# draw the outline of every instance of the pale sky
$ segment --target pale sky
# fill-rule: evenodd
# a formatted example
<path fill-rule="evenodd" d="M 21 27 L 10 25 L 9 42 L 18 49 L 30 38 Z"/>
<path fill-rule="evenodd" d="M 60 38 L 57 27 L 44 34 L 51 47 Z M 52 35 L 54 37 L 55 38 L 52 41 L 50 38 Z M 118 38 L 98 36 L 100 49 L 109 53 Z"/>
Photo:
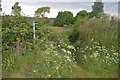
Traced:
<path fill-rule="evenodd" d="M 59 11 L 71 11 L 74 15 L 75 16 L 77 12 L 81 11 L 79 10 L 84 10 L 91 11 L 92 9 L 93 2 L 97 1 L 95 0 L 2 0 L 2 12 L 6 12 L 4 13 L 9 14 L 11 13 L 11 8 L 14 4 L 16 2 L 20 2 L 19 6 L 20 5 L 22 9 L 23 14 L 24 12 L 26 16 L 27 15 L 34 16 L 34 12 L 37 8 L 45 6 L 47 6 L 51 8 L 50 13 L 46 15 L 46 16 L 50 18 L 51 17 L 56 17 Z M 116 3 L 120 0 L 103 0 L 104 3 L 105 1 L 104 5 L 104 9 L 106 13 L 117 15 L 118 11 L 118 3 Z"/>

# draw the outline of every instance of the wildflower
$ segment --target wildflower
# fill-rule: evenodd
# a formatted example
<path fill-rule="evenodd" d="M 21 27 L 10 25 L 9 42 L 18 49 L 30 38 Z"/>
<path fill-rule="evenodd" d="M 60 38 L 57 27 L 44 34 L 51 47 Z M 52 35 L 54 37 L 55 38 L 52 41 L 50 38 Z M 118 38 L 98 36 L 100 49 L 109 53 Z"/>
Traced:
<path fill-rule="evenodd" d="M 109 56 L 106 56 L 106 59 L 109 59 Z"/>
<path fill-rule="evenodd" d="M 39 61 L 36 62 L 39 63 Z"/>
<path fill-rule="evenodd" d="M 74 46 L 70 45 L 68 45 L 68 48 L 71 49 L 75 49 Z"/>
<path fill-rule="evenodd" d="M 38 71 L 34 70 L 33 70 L 34 73 Z"/>
<path fill-rule="evenodd" d="M 95 40 L 93 39 L 92 37 L 91 41 Z"/>
<path fill-rule="evenodd" d="M 97 57 L 97 53 L 95 53 L 93 54 L 95 58 Z"/>
<path fill-rule="evenodd" d="M 101 60 L 104 62 L 106 60 Z"/>
<path fill-rule="evenodd" d="M 60 50 L 64 51 L 62 52 L 66 52 L 66 50 L 64 48 Z"/>
<path fill-rule="evenodd" d="M 60 47 L 60 45 L 57 46 Z"/>
<path fill-rule="evenodd" d="M 91 46 L 89 49 L 90 50 L 92 50 Z"/>
<path fill-rule="evenodd" d="M 98 43 L 97 43 L 98 45 L 100 44 Z"/>
<path fill-rule="evenodd" d="M 117 51 L 116 53 L 112 53 L 115 55 L 118 55 Z"/>
<path fill-rule="evenodd" d="M 71 52 L 69 51 L 66 52 L 69 54 L 71 54 Z"/>
<path fill-rule="evenodd" d="M 68 61 L 71 61 L 71 59 L 68 59 Z"/>
<path fill-rule="evenodd" d="M 60 67 L 61 66 L 56 66 L 56 70 L 58 70 Z"/>
<path fill-rule="evenodd" d="M 91 58 L 94 56 L 90 55 L 90 59 Z"/>
<path fill-rule="evenodd" d="M 57 62 L 55 61 L 54 61 L 55 63 Z"/>
<path fill-rule="evenodd" d="M 82 50 L 81 53 L 82 51 L 82 53 L 86 51 Z"/>
<path fill-rule="evenodd" d="M 79 49 L 79 47 L 76 48 Z"/>
<path fill-rule="evenodd" d="M 58 54 L 54 54 L 57 56 L 58 56 Z"/>
<path fill-rule="evenodd" d="M 50 78 L 52 76 L 50 74 L 46 77 Z"/>

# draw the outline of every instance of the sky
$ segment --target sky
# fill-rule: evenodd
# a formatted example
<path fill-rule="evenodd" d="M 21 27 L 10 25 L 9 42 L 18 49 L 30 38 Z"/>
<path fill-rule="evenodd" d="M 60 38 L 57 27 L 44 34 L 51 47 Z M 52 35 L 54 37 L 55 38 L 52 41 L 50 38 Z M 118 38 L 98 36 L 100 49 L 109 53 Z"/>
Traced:
<path fill-rule="evenodd" d="M 2 0 L 1 2 L 2 6 L 2 10 L 3 14 L 5 12 L 6 14 L 10 14 L 11 12 L 11 8 L 14 4 L 16 2 L 20 2 L 19 6 L 20 5 L 22 9 L 23 14 L 24 13 L 26 14 L 24 15 L 34 16 L 35 9 L 36 11 L 37 9 L 37 8 L 45 6 L 52 8 L 50 9 L 50 13 L 45 15 L 50 18 L 55 18 L 57 15 L 59 11 L 70 11 L 72 12 L 74 16 L 80 11 L 83 10 L 87 10 L 88 12 L 92 11 L 92 6 L 96 0 Z M 118 1 L 120 0 L 102 0 L 104 3 L 104 9 L 105 13 L 117 15 L 118 11 Z"/>

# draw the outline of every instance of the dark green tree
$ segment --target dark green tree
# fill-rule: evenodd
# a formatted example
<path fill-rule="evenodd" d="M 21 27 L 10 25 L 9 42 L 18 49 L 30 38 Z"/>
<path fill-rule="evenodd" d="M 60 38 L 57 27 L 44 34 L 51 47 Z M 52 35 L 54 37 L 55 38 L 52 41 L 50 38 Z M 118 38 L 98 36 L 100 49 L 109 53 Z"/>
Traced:
<path fill-rule="evenodd" d="M 79 11 L 75 17 L 75 20 L 78 19 L 84 18 L 88 16 L 88 12 L 85 10 L 81 10 L 83 11 Z"/>
<path fill-rule="evenodd" d="M 0 1 L 0 13 L 2 11 L 1 4 L 1 0 Z"/>
<path fill-rule="evenodd" d="M 16 15 L 21 15 L 21 6 L 19 6 L 19 2 L 15 2 L 15 3 L 12 7 L 12 15 L 13 13 L 16 17 Z"/>
<path fill-rule="evenodd" d="M 94 14 L 94 16 L 99 18 L 99 16 L 97 16 L 101 13 L 104 13 L 103 7 L 104 9 L 104 5 L 102 1 L 103 0 L 95 0 L 97 1 L 93 3 L 95 4 L 92 6 L 92 17 Z"/>
<path fill-rule="evenodd" d="M 54 21 L 54 25 L 58 26 L 62 26 L 66 25 L 73 24 L 74 18 L 73 19 L 73 14 L 72 13 L 68 11 L 63 11 L 65 12 L 59 12 L 55 20 Z"/>

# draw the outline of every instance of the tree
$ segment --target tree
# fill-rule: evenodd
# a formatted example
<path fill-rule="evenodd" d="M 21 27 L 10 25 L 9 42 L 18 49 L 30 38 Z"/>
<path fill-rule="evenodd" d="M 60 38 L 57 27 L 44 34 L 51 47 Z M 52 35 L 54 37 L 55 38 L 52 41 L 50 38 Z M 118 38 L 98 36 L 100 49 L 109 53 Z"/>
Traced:
<path fill-rule="evenodd" d="M 1 0 L 0 1 L 0 15 L 2 10 L 1 5 Z"/>
<path fill-rule="evenodd" d="M 81 10 L 83 11 L 79 11 L 75 17 L 75 21 L 77 19 L 84 18 L 88 16 L 88 12 L 85 10 Z"/>
<path fill-rule="evenodd" d="M 19 6 L 19 2 L 15 2 L 15 3 L 12 7 L 12 15 L 13 13 L 16 17 L 16 15 L 21 15 L 21 6 Z"/>
<path fill-rule="evenodd" d="M 68 11 L 63 11 L 65 12 L 59 12 L 55 20 L 54 21 L 54 25 L 58 26 L 62 26 L 66 25 L 73 24 L 74 18 L 73 19 L 73 14 L 72 13 Z"/>
<path fill-rule="evenodd" d="M 104 3 L 103 5 L 102 0 L 95 0 L 97 1 L 93 3 L 95 4 L 92 6 L 92 13 L 94 16 L 99 18 L 98 14 L 103 13 L 104 13 L 103 6 L 104 8 Z"/>
<path fill-rule="evenodd" d="M 35 12 L 35 16 L 40 17 L 45 17 L 45 13 L 50 13 L 50 7 L 40 7 L 42 8 L 38 8 Z"/>

